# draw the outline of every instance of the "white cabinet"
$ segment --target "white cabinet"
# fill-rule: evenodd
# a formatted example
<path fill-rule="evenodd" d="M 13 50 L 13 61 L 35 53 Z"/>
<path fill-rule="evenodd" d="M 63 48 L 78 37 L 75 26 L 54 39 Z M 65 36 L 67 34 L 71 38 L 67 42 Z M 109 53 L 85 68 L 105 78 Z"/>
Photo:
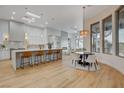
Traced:
<path fill-rule="evenodd" d="M 24 24 L 22 23 L 10 21 L 10 41 L 24 41 L 25 37 L 24 28 Z"/>
<path fill-rule="evenodd" d="M 44 44 L 44 30 L 40 28 L 28 26 L 25 26 L 25 33 L 27 33 L 27 34 L 28 43 L 31 45 L 35 45 Z"/>
<path fill-rule="evenodd" d="M 10 57 L 10 51 L 8 50 L 0 50 L 0 60 L 3 60 L 11 58 Z"/>

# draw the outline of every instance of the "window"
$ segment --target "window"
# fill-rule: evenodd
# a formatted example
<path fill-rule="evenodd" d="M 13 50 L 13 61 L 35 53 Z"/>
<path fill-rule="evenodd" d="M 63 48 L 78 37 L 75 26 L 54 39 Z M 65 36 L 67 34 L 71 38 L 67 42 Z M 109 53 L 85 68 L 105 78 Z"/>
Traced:
<path fill-rule="evenodd" d="M 118 55 L 124 57 L 124 7 L 123 7 L 119 10 L 118 15 L 119 13 L 118 19 L 119 17 L 118 26 L 119 24 L 118 29 Z"/>
<path fill-rule="evenodd" d="M 112 16 L 108 17 L 107 18 L 103 20 L 103 52 L 107 54 L 112 54 Z"/>
<path fill-rule="evenodd" d="M 79 41 L 80 40 L 76 39 L 76 49 L 80 48 L 79 47 Z"/>
<path fill-rule="evenodd" d="M 83 47 L 83 39 L 76 39 L 76 49 L 82 49 Z"/>
<path fill-rule="evenodd" d="M 92 52 L 100 52 L 100 26 L 99 22 L 91 25 L 92 37 Z"/>

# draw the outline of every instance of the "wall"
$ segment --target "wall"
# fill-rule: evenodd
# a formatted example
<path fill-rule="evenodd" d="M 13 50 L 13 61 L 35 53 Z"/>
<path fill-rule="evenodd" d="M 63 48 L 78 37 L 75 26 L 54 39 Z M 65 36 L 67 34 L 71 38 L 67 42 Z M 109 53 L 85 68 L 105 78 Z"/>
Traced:
<path fill-rule="evenodd" d="M 100 31 L 101 35 L 100 38 L 101 36 L 100 40 L 101 44 L 100 42 L 100 53 L 96 53 L 96 55 L 100 57 L 102 59 L 102 63 L 106 64 L 116 69 L 122 73 L 124 74 L 124 58 L 123 58 L 116 56 L 116 41 L 115 43 L 116 39 L 116 26 L 115 21 L 116 23 L 116 18 L 115 14 L 116 15 L 115 11 L 120 7 L 118 6 L 114 5 L 110 7 L 110 8 L 103 11 L 97 15 L 89 19 L 87 19 L 85 28 L 89 30 L 90 31 L 88 36 L 85 38 L 84 42 L 84 46 L 87 50 L 88 51 L 90 52 L 91 50 L 91 42 L 90 38 L 91 39 L 90 35 L 91 33 L 90 29 L 90 25 L 99 21 L 100 23 Z M 102 27 L 102 20 L 109 16 L 112 15 L 112 44 L 113 44 L 112 48 L 113 52 L 112 55 L 106 54 L 105 55 L 102 51 L 103 45 L 102 34 L 103 36 Z"/>

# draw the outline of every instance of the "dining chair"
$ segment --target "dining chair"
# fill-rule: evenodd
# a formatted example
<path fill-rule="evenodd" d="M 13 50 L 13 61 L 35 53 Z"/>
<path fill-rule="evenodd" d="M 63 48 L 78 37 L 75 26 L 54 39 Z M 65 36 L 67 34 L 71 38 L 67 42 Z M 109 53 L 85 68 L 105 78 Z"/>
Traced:
<path fill-rule="evenodd" d="M 91 68 L 94 63 L 94 65 L 96 70 L 97 70 L 96 61 L 96 56 L 94 55 L 89 55 L 87 59 L 85 60 L 86 62 L 87 67 L 88 65 L 88 70 L 90 70 L 90 66 Z"/>
<path fill-rule="evenodd" d="M 74 62 L 76 67 L 76 63 L 78 63 L 80 61 L 81 61 L 80 55 L 79 54 L 75 54 L 73 59 L 72 60 L 72 64 L 74 64 Z"/>
<path fill-rule="evenodd" d="M 101 64 L 103 61 L 103 57 L 102 59 L 101 55 L 96 55 L 96 64 L 97 66 L 101 66 L 100 62 Z"/>

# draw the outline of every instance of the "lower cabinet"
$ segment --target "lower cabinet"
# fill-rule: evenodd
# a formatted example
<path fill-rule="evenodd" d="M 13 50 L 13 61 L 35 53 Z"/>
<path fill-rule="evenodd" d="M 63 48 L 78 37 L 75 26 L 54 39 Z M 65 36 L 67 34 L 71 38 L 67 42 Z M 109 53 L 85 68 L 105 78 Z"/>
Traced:
<path fill-rule="evenodd" d="M 3 60 L 9 59 L 10 57 L 10 51 L 8 50 L 0 50 L 0 61 Z"/>

